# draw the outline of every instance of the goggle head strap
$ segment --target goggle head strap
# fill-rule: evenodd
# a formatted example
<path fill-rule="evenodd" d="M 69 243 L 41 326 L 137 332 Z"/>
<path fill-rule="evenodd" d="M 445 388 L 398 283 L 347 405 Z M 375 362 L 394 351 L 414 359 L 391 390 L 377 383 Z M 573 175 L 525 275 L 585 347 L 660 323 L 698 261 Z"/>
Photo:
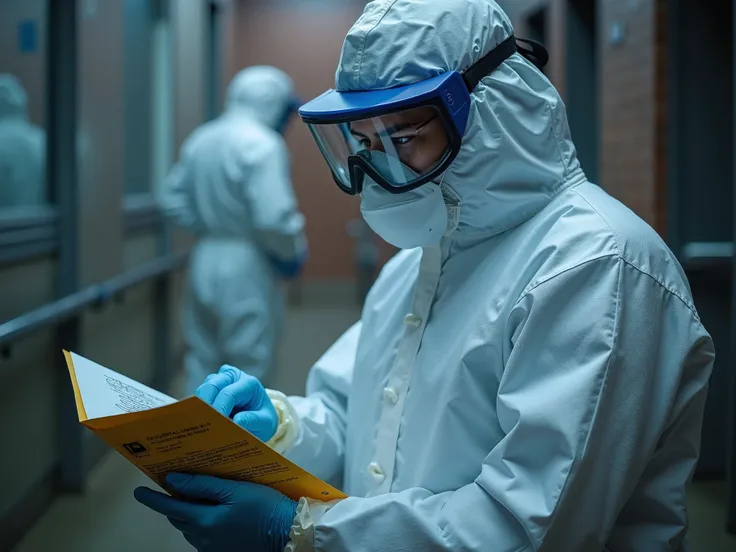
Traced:
<path fill-rule="evenodd" d="M 506 60 L 514 54 L 518 52 L 541 70 L 549 62 L 549 55 L 545 47 L 541 44 L 532 40 L 518 39 L 512 35 L 500 44 L 462 74 L 468 91 L 472 93 L 482 79 L 489 75 L 494 71 Z"/>

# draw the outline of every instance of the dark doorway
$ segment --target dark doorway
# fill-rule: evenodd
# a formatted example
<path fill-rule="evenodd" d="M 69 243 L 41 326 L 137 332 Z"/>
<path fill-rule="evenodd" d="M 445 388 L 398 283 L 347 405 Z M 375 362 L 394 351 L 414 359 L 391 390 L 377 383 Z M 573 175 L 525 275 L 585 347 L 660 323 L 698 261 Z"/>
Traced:
<path fill-rule="evenodd" d="M 548 47 L 547 40 L 547 34 L 546 30 L 547 24 L 547 16 L 548 8 L 545 7 L 530 14 L 527 18 L 527 26 L 529 33 L 528 38 L 538 42 Z"/>
<path fill-rule="evenodd" d="M 696 306 L 704 324 L 713 337 L 717 353 L 704 419 L 701 457 L 697 472 L 699 476 L 722 478 L 726 472 L 733 391 L 732 320 L 732 271 L 734 215 L 734 129 L 733 96 L 734 92 L 733 9 L 731 2 L 721 1 L 708 3 L 707 7 L 695 0 L 678 0 L 669 4 L 669 115 L 670 123 L 668 187 L 669 203 L 668 241 L 681 260 L 688 274 Z M 703 37 L 713 37 L 712 45 L 704 47 Z"/>
<path fill-rule="evenodd" d="M 597 3 L 589 0 L 568 0 L 567 23 L 566 103 L 572 136 L 576 146 L 581 164 L 589 180 L 595 183 L 599 183 L 599 138 L 600 134 L 599 117 L 599 73 L 598 60 Z"/>
<path fill-rule="evenodd" d="M 730 429 L 731 434 L 728 471 L 728 489 L 729 495 L 727 529 L 736 536 L 736 370 L 733 371 L 730 390 L 731 390 Z M 736 34 L 736 0 L 732 4 L 732 49 L 732 108 L 731 112 L 734 119 L 733 124 L 734 137 L 736 137 L 736 42 L 734 38 Z M 732 244 L 736 244 L 736 155 L 734 155 L 734 173 L 732 177 L 733 192 L 732 205 L 733 230 L 732 235 Z M 736 302 L 732 299 L 731 346 L 732 361 L 736 359 Z M 736 255 L 734 253 L 732 267 L 732 298 L 736 296 Z"/>

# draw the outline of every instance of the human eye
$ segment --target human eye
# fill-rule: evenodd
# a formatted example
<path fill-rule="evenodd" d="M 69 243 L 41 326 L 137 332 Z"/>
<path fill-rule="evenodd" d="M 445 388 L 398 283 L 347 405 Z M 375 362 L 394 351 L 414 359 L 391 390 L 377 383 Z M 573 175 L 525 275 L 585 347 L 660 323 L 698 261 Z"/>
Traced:
<path fill-rule="evenodd" d="M 409 135 L 407 136 L 394 136 L 390 139 L 395 146 L 403 146 L 407 145 L 417 137 L 413 135 Z"/>
<path fill-rule="evenodd" d="M 366 137 L 361 135 L 351 134 L 352 139 L 355 144 L 361 148 L 366 149 L 370 149 L 371 144 L 370 140 Z"/>

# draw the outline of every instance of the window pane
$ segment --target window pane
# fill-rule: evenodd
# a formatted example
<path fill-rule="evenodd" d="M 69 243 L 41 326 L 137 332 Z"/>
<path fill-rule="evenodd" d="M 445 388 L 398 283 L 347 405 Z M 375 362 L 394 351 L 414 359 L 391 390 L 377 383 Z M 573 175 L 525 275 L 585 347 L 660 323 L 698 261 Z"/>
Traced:
<path fill-rule="evenodd" d="M 124 34 L 125 140 L 125 194 L 137 194 L 150 192 L 152 135 L 151 126 L 152 80 L 152 61 L 151 57 L 153 24 L 152 19 L 152 7 L 150 0 L 125 0 Z"/>
<path fill-rule="evenodd" d="M 46 2 L 42 0 L 0 2 L 0 209 L 16 209 L 48 203 L 49 197 L 45 175 L 46 144 L 45 121 L 46 86 L 45 63 L 46 19 Z"/>

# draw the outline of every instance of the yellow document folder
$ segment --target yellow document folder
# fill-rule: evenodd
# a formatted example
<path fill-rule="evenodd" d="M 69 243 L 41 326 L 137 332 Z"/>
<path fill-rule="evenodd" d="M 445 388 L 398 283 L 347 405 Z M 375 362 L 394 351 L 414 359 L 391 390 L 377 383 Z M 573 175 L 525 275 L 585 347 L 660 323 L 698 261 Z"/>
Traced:
<path fill-rule="evenodd" d="M 73 353 L 64 351 L 74 390 L 79 420 L 160 486 L 169 472 L 204 474 L 234 480 L 249 481 L 270 486 L 295 500 L 304 497 L 325 501 L 346 497 L 343 493 L 289 461 L 252 435 L 196 397 L 190 397 L 179 401 Z"/>

